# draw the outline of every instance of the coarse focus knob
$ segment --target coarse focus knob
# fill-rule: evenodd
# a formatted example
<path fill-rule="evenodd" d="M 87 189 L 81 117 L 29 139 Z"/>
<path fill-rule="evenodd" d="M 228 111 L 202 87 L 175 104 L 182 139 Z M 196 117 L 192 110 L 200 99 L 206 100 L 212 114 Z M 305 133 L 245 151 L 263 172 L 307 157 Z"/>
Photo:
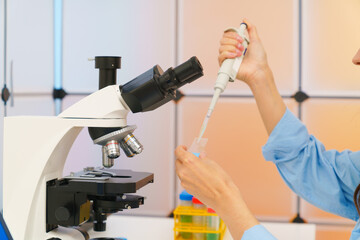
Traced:
<path fill-rule="evenodd" d="M 68 221 L 70 219 L 71 215 L 71 213 L 68 208 L 64 207 L 60 207 L 55 210 L 55 217 L 57 220 L 58 221 Z"/>
<path fill-rule="evenodd" d="M 107 217 L 106 214 L 97 212 L 94 212 L 94 223 L 93 227 L 94 231 L 99 232 L 107 231 L 106 230 L 106 221 Z"/>
<path fill-rule="evenodd" d="M 106 223 L 104 222 L 96 222 L 96 224 L 95 222 L 93 226 L 94 230 L 94 231 L 98 232 L 102 232 L 106 231 Z"/>

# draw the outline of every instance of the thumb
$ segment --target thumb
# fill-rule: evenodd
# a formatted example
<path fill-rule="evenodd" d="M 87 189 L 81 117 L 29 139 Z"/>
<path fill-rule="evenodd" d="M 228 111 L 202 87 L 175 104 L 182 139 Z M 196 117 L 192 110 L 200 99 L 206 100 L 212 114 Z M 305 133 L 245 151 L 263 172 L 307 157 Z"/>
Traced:
<path fill-rule="evenodd" d="M 249 36 L 250 43 L 254 41 L 260 41 L 260 39 L 258 35 L 257 30 L 255 26 L 256 25 L 254 25 L 246 19 L 244 19 L 243 22 L 247 24 L 247 29 Z"/>

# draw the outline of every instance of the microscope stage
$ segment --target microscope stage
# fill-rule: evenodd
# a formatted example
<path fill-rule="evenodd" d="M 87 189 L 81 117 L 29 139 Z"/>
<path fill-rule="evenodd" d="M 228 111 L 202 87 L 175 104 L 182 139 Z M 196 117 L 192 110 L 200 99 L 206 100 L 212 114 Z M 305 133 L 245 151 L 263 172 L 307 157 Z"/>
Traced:
<path fill-rule="evenodd" d="M 84 171 L 73 173 L 69 176 L 64 177 L 68 182 L 68 187 L 71 188 L 81 189 L 89 194 L 93 195 L 107 195 L 109 194 L 114 195 L 126 193 L 135 193 L 139 189 L 143 187 L 149 183 L 153 183 L 154 179 L 154 173 L 139 172 L 135 172 L 130 170 L 110 169 L 90 168 L 92 169 L 84 169 Z"/>

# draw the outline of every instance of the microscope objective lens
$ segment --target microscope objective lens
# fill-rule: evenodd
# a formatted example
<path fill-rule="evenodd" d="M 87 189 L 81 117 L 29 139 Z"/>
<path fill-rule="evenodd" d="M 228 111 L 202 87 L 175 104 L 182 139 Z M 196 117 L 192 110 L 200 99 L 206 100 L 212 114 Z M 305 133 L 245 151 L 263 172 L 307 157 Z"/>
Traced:
<path fill-rule="evenodd" d="M 106 168 L 111 168 L 114 164 L 114 158 L 109 158 L 108 155 L 107 147 L 105 146 L 103 146 L 102 149 L 102 156 L 103 166 Z"/>
<path fill-rule="evenodd" d="M 124 140 L 120 142 L 120 145 L 127 157 L 132 157 L 136 154 L 135 153 L 131 151 L 131 150 L 124 141 Z"/>
<path fill-rule="evenodd" d="M 120 155 L 120 147 L 118 142 L 114 140 L 110 140 L 112 141 L 107 142 L 107 144 L 105 145 L 107 152 L 108 157 L 111 158 L 118 158 Z"/>
<path fill-rule="evenodd" d="M 124 139 L 123 141 L 131 151 L 132 152 L 136 154 L 140 154 L 143 150 L 143 146 L 137 139 L 133 134 L 128 134 Z"/>

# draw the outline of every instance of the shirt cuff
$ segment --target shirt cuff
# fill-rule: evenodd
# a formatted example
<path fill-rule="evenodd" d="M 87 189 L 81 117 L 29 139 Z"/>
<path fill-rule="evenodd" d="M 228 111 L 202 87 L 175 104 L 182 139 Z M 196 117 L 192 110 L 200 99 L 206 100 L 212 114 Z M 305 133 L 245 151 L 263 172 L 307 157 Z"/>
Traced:
<path fill-rule="evenodd" d="M 245 231 L 241 240 L 257 240 L 261 239 L 262 240 L 276 240 L 276 238 L 263 226 L 259 224 L 260 225 L 256 225 L 249 229 Z"/>
<path fill-rule="evenodd" d="M 306 128 L 304 124 L 296 117 L 291 113 L 289 109 L 286 109 L 286 111 L 282 118 L 278 123 L 270 135 L 268 141 L 262 148 L 263 155 L 266 160 L 271 161 L 275 161 L 277 162 L 290 160 L 297 156 L 300 151 L 305 147 L 310 137 Z"/>

